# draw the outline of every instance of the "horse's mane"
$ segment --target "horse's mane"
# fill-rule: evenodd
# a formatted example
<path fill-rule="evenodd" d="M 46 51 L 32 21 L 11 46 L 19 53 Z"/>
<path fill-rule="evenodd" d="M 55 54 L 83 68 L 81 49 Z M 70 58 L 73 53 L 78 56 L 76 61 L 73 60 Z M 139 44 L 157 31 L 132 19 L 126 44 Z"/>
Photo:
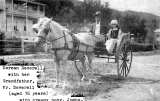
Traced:
<path fill-rule="evenodd" d="M 58 26 L 63 30 L 69 30 L 55 21 L 53 20 L 52 20 L 53 23 Z"/>
<path fill-rule="evenodd" d="M 68 30 L 68 29 L 61 25 L 57 22 L 53 20 L 52 19 L 52 23 L 57 26 L 63 30 Z M 45 17 L 44 18 L 40 18 L 39 21 L 40 26 L 42 24 L 44 20 L 49 20 L 49 18 Z"/>

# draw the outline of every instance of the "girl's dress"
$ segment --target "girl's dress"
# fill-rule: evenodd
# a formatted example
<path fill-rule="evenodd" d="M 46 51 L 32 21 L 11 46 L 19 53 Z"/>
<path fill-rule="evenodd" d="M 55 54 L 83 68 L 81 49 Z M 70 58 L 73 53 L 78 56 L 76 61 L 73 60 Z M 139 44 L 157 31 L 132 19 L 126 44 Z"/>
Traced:
<path fill-rule="evenodd" d="M 106 46 L 107 51 L 111 54 L 113 54 L 113 51 L 115 47 L 118 42 L 118 39 L 121 33 L 121 30 L 118 28 L 113 28 L 115 29 L 110 29 L 108 35 L 107 35 L 109 39 L 107 40 L 105 44 Z"/>

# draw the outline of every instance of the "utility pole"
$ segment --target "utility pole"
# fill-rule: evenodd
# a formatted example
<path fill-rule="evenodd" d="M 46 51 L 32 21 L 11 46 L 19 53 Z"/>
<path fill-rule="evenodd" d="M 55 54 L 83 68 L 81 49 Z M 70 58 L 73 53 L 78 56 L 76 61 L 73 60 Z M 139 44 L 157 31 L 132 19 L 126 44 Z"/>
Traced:
<path fill-rule="evenodd" d="M 144 46 L 144 52 L 145 50 L 145 36 L 144 29 L 142 24 L 144 23 L 144 24 L 146 23 L 142 22 L 143 21 L 142 10 L 141 12 L 141 26 L 140 26 L 142 29 L 141 28 L 142 32 L 141 34 L 143 35 L 141 39 L 143 40 L 143 45 L 144 43 L 143 48 Z"/>
<path fill-rule="evenodd" d="M 84 10 L 83 23 L 83 27 L 85 26 L 84 23 L 85 17 L 86 11 L 85 13 L 86 5 L 86 0 L 84 0 Z"/>

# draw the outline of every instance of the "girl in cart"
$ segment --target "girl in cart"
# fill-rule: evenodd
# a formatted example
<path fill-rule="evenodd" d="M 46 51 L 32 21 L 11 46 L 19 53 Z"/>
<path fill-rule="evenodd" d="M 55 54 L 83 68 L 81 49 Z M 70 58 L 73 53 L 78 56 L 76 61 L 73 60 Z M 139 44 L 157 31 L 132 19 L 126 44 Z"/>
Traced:
<path fill-rule="evenodd" d="M 119 37 L 121 33 L 122 33 L 120 28 L 119 27 L 118 21 L 116 20 L 112 20 L 110 24 L 111 28 L 112 27 L 107 34 L 108 39 L 105 44 L 106 46 L 107 51 L 111 54 L 115 53 L 115 49 L 118 42 Z"/>

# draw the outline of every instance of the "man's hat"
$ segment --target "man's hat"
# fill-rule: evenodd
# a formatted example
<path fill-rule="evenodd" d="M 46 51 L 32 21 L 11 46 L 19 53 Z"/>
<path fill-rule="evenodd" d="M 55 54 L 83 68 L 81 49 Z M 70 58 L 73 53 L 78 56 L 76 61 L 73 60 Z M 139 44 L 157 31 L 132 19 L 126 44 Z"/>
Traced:
<path fill-rule="evenodd" d="M 98 16 L 102 17 L 102 13 L 99 11 L 97 11 L 94 15 L 94 16 Z"/>

